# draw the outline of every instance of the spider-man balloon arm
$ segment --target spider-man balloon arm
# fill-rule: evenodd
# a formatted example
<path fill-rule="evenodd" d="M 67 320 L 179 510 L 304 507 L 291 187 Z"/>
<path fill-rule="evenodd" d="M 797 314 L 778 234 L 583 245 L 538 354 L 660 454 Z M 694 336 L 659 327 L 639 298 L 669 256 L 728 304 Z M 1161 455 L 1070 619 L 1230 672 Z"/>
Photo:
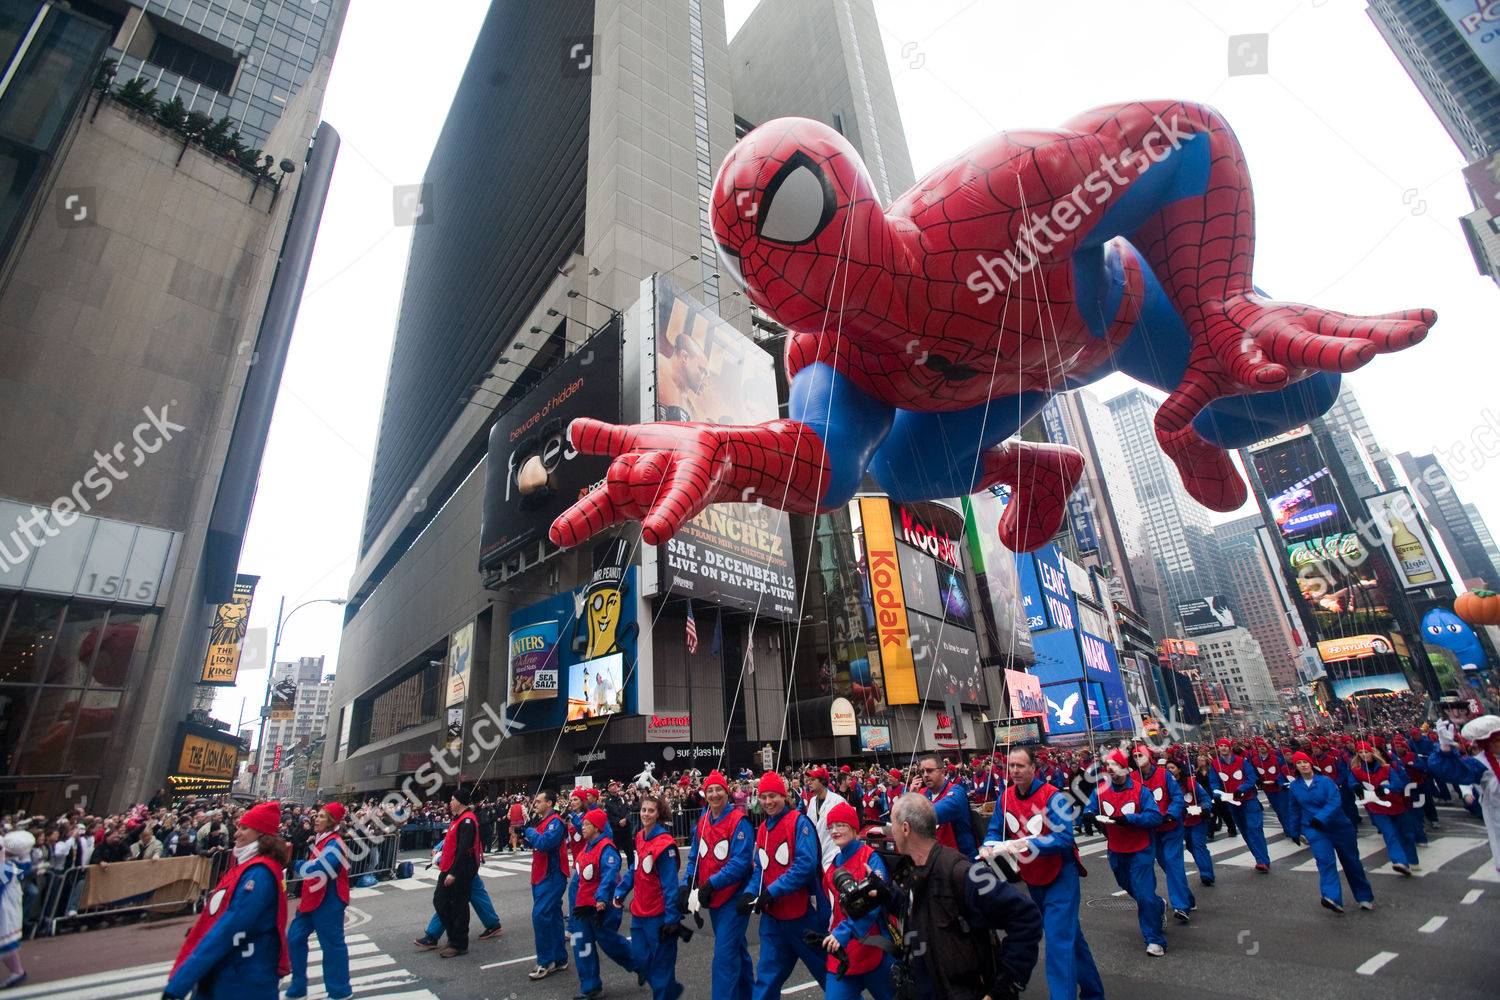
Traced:
<path fill-rule="evenodd" d="M 815 513 L 828 476 L 828 455 L 816 433 L 796 420 L 776 420 L 755 426 L 662 422 L 633 425 L 616 425 L 581 417 L 570 424 L 569 437 L 579 453 L 614 456 L 604 482 L 555 519 L 548 535 L 554 543 L 569 548 L 609 527 L 627 520 L 640 520 L 646 544 L 662 544 L 711 503 L 757 501 L 794 513 Z"/>
<path fill-rule="evenodd" d="M 1184 431 L 1207 404 L 1224 395 L 1279 389 L 1311 372 L 1350 372 L 1378 354 L 1400 350 L 1422 340 L 1436 315 L 1430 310 L 1412 310 L 1365 318 L 1267 298 L 1256 291 L 1251 280 L 1254 243 L 1253 198 L 1243 154 L 1228 124 L 1213 110 L 1198 104 L 1164 101 L 1105 106 L 1066 121 L 1065 127 L 1098 137 L 1111 159 L 1100 163 L 1112 179 L 1129 182 L 1110 188 L 1099 222 L 1084 236 L 1083 247 L 1124 235 L 1143 255 L 1189 334 L 1187 353 L 1173 383 L 1162 369 L 1143 379 L 1171 393 L 1156 417 L 1159 440 Z"/>

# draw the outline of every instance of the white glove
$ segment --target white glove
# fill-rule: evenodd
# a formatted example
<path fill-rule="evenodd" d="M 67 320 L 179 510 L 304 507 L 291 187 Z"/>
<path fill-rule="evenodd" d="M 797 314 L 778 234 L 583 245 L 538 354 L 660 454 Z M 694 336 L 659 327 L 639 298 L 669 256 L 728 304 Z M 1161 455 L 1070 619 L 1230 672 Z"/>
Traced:
<path fill-rule="evenodd" d="M 1023 838 L 1019 839 L 1007 840 L 999 845 L 999 851 L 1015 857 L 1021 857 L 1027 854 L 1033 849 L 1029 839 Z"/>
<path fill-rule="evenodd" d="M 1451 720 L 1444 719 L 1437 721 L 1436 726 L 1440 749 L 1445 750 L 1451 749 L 1457 745 L 1457 727 Z"/>
<path fill-rule="evenodd" d="M 1110 817 L 1100 815 L 1100 816 L 1095 817 L 1095 822 L 1101 824 L 1113 824 L 1117 821 Z"/>
<path fill-rule="evenodd" d="M 1188 815 L 1196 817 L 1202 814 L 1202 807 L 1195 805 L 1186 807 Z"/>
<path fill-rule="evenodd" d="M 689 914 L 697 915 L 701 909 L 701 904 L 699 900 L 699 895 L 696 889 L 691 889 L 688 894 L 688 900 L 687 909 Z"/>

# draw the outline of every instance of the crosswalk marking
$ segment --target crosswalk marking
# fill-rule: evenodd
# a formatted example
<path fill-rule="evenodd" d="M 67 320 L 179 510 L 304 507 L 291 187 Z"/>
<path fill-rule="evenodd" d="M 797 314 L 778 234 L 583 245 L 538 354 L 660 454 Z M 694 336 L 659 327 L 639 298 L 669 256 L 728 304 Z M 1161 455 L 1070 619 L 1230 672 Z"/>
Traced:
<path fill-rule="evenodd" d="M 1356 841 L 1362 863 L 1367 858 L 1384 851 L 1384 844 L 1382 839 L 1378 837 L 1364 837 Z M 1316 859 L 1311 859 L 1292 868 L 1293 872 L 1310 872 L 1318 870 Z"/>
<path fill-rule="evenodd" d="M 1364 975 L 1373 975 L 1399 955 L 1394 952 L 1381 951 L 1361 965 L 1356 970 L 1357 974 Z"/>
<path fill-rule="evenodd" d="M 1286 838 L 1268 844 L 1267 853 L 1270 861 L 1274 862 L 1307 849 Z M 1247 850 L 1244 854 L 1223 860 L 1219 863 L 1224 865 L 1242 867 L 1252 867 L 1256 862 L 1255 858 Z"/>
<path fill-rule="evenodd" d="M 1435 840 L 1421 848 L 1418 855 L 1422 870 L 1412 872 L 1413 877 L 1423 877 L 1441 868 L 1447 863 L 1486 842 L 1478 838 L 1451 836 Z M 1372 871 L 1379 874 L 1398 874 L 1388 863 Z"/>
<path fill-rule="evenodd" d="M 1418 929 L 1420 933 L 1430 934 L 1434 933 L 1438 930 L 1446 923 L 1448 918 L 1445 916 L 1435 916 L 1428 921 Z"/>
<path fill-rule="evenodd" d="M 1488 882 L 1500 883 L 1500 869 L 1497 869 L 1491 859 L 1486 859 L 1479 869 L 1469 876 L 1469 880 Z"/>

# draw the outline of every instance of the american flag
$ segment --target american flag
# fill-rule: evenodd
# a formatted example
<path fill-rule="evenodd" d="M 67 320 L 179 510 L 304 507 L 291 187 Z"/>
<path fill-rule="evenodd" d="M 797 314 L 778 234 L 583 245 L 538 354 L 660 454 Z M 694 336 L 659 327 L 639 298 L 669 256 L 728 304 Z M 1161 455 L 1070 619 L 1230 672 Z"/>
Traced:
<path fill-rule="evenodd" d="M 696 653 L 698 648 L 698 633 L 691 600 L 688 600 L 685 628 L 686 644 L 689 654 Z"/>

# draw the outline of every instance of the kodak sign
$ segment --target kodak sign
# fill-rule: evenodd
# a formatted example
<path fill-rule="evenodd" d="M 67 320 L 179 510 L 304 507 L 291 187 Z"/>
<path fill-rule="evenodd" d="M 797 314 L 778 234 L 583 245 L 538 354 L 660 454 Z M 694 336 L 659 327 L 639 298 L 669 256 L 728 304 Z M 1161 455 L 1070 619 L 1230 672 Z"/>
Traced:
<path fill-rule="evenodd" d="M 860 499 L 866 555 L 880 650 L 880 662 L 883 670 L 888 704 L 919 704 L 919 699 L 908 624 L 889 502 L 882 498 Z"/>

